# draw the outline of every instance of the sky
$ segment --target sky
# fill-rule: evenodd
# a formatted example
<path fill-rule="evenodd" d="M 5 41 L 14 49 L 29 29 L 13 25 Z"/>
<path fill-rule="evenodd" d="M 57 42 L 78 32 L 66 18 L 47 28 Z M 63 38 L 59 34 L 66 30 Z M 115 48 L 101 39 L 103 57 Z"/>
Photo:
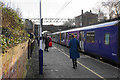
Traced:
<path fill-rule="evenodd" d="M 83 10 L 83 12 L 89 11 L 94 7 L 97 2 L 103 2 L 106 0 L 41 0 L 41 17 L 44 18 L 73 18 L 81 14 L 81 10 Z M 40 14 L 40 8 L 39 3 L 40 5 L 40 0 L 2 0 L 2 2 L 6 2 L 4 3 L 9 4 L 9 6 L 15 9 L 18 8 L 20 8 L 20 10 L 22 13 L 22 17 L 25 18 L 39 18 Z"/>

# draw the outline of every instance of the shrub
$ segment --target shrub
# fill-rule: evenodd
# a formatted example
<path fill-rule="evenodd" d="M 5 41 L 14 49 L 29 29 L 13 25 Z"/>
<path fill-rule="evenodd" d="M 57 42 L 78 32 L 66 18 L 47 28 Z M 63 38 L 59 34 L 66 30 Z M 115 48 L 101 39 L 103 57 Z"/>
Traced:
<path fill-rule="evenodd" d="M 25 28 L 24 23 L 21 18 L 20 18 L 18 14 L 14 9 L 7 7 L 6 8 L 2 2 L 0 2 L 0 10 L 2 7 L 2 27 L 1 25 L 2 29 L 1 42 L 2 42 L 0 46 L 1 48 L 2 46 L 2 52 L 3 54 L 5 50 L 16 45 L 25 41 L 28 40 L 29 36 L 28 38 L 29 34 L 26 32 Z"/>

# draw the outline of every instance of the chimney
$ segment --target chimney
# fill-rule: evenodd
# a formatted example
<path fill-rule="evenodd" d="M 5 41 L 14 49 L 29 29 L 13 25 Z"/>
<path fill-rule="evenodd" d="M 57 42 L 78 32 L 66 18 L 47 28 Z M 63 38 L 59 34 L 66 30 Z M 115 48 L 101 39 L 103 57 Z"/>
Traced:
<path fill-rule="evenodd" d="M 83 10 L 81 10 L 81 14 L 83 14 Z"/>

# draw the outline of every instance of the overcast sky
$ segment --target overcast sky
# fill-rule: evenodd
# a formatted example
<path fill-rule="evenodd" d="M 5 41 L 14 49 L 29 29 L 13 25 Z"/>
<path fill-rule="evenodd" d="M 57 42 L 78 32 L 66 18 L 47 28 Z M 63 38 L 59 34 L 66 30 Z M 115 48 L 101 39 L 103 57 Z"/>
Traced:
<path fill-rule="evenodd" d="M 42 18 L 73 18 L 81 14 L 81 12 L 82 8 L 84 12 L 89 11 L 94 7 L 97 2 L 103 2 L 107 0 L 41 0 L 42 8 Z M 2 1 L 7 3 L 12 5 L 10 5 L 10 6 L 15 9 L 17 8 L 21 8 L 20 9 L 22 13 L 22 17 L 27 18 L 39 18 L 40 13 L 39 8 L 40 10 L 39 4 L 40 0 L 2 0 Z"/>

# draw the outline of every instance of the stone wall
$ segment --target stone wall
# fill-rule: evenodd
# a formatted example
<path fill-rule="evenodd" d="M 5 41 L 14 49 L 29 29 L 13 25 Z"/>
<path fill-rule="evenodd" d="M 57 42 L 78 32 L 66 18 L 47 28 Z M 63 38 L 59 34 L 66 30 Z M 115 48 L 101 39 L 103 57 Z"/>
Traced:
<path fill-rule="evenodd" d="M 0 66 L 1 64 L 0 69 L 0 73 L 1 71 L 0 75 L 0 79 L 3 78 L 24 78 L 26 75 L 27 71 L 26 66 L 27 62 L 28 48 L 28 42 L 23 42 L 25 43 L 22 43 L 14 47 L 7 50 L 6 53 L 2 54 L 0 52 Z"/>

